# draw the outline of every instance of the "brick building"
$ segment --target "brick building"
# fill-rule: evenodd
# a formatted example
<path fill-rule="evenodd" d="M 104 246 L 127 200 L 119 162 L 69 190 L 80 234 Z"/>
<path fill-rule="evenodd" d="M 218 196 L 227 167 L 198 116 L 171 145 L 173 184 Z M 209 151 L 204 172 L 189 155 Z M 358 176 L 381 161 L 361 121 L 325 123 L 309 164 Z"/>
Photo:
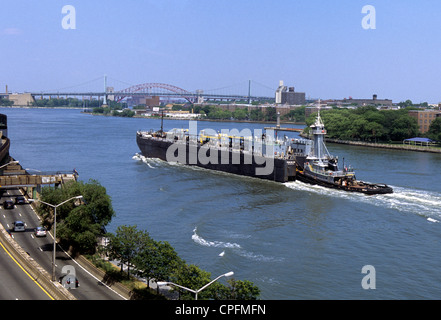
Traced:
<path fill-rule="evenodd" d="M 411 110 L 407 113 L 411 116 L 417 119 L 420 133 L 426 133 L 429 129 L 430 125 L 437 117 L 441 117 L 441 111 L 439 110 Z"/>

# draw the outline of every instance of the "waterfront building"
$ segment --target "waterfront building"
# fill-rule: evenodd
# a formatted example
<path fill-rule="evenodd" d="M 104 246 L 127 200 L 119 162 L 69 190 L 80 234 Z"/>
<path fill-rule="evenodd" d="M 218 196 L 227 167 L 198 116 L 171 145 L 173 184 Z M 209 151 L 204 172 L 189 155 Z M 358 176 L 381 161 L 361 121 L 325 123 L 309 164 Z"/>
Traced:
<path fill-rule="evenodd" d="M 284 85 L 282 79 L 279 83 L 279 87 L 276 89 L 275 98 L 275 103 L 277 104 L 292 105 L 304 105 L 305 103 L 305 93 L 303 92 L 295 92 L 295 88 L 293 87 L 288 87 Z"/>
<path fill-rule="evenodd" d="M 355 107 L 370 106 L 383 107 L 392 108 L 393 104 L 392 100 L 388 99 L 378 99 L 377 95 L 375 94 L 374 93 L 372 99 L 355 99 L 351 97 L 347 99 L 328 101 L 328 105 L 333 104 L 331 105 L 335 105 L 339 107 Z"/>
<path fill-rule="evenodd" d="M 418 122 L 419 130 L 422 133 L 426 133 L 429 129 L 430 125 L 437 117 L 441 117 L 441 110 L 435 110 L 427 109 L 425 110 L 411 110 L 408 112 L 409 116 L 416 118 Z"/>

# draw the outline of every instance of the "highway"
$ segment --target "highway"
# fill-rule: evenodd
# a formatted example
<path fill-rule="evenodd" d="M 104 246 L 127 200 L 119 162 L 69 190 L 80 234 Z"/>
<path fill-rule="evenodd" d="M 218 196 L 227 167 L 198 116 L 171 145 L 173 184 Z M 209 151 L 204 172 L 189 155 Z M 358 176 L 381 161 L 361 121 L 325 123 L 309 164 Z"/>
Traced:
<path fill-rule="evenodd" d="M 15 201 L 16 196 L 22 195 L 19 190 L 14 188 L 6 190 L 0 200 L 0 221 L 6 229 L 11 231 L 11 235 L 20 246 L 43 268 L 50 274 L 52 273 L 53 237 L 48 233 L 46 237 L 36 237 L 34 233 L 34 228 L 40 226 L 40 219 L 29 204 L 15 204 L 13 209 L 5 209 L 3 205 L 5 200 L 11 200 Z M 123 300 L 124 298 L 110 288 L 105 285 L 83 268 L 74 260 L 61 248 L 57 245 L 56 260 L 56 278 L 62 277 L 62 268 L 66 266 L 75 272 L 80 284 L 78 288 L 69 290 L 78 300 Z M 4 260 L 2 255 L 8 255 L 0 245 L 1 262 L 0 267 L 0 299 L 15 299 L 12 294 L 19 283 L 25 282 L 22 278 L 16 280 L 17 275 L 21 273 L 26 275 L 16 263 L 8 263 L 6 257 Z M 27 275 L 26 288 L 23 292 L 29 292 L 28 296 L 22 295 L 22 299 L 50 299 Z M 25 232 L 12 232 L 13 222 L 21 219 L 25 224 Z M 31 297 L 31 292 L 38 291 L 33 286 L 44 293 L 38 297 L 33 293 Z"/>
<path fill-rule="evenodd" d="M 52 300 L 52 297 L 43 289 L 21 268 L 10 254 L 1 244 L 0 246 L 0 300 Z"/>

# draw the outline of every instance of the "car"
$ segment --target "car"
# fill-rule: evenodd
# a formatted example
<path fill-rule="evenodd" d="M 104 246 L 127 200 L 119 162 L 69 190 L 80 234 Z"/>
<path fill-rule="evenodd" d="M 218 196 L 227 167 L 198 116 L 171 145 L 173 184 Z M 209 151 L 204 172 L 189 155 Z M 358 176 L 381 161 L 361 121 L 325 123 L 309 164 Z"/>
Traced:
<path fill-rule="evenodd" d="M 24 196 L 17 196 L 15 200 L 15 204 L 26 204 L 26 200 Z"/>
<path fill-rule="evenodd" d="M 23 221 L 14 221 L 13 224 L 14 226 L 13 231 L 16 232 L 21 232 L 25 231 L 25 225 Z"/>
<path fill-rule="evenodd" d="M 5 200 L 3 204 L 3 208 L 6 209 L 13 209 L 14 207 L 14 202 L 11 200 Z"/>
<path fill-rule="evenodd" d="M 45 228 L 43 227 L 38 227 L 34 229 L 34 233 L 36 237 L 45 237 L 47 234 L 47 232 Z"/>
<path fill-rule="evenodd" d="M 59 279 L 59 283 L 63 285 L 66 289 L 75 289 L 79 287 L 80 286 L 78 278 L 74 275 L 68 274 L 67 275 L 61 276 Z"/>

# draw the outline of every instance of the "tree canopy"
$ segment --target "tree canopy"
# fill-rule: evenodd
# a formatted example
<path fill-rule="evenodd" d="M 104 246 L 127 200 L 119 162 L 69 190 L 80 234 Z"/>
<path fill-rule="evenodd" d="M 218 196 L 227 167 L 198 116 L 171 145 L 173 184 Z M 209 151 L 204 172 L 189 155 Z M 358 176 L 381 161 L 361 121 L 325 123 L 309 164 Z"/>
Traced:
<path fill-rule="evenodd" d="M 127 226 L 123 225 L 118 227 L 115 233 L 108 233 L 109 243 L 104 249 L 107 253 L 110 259 L 115 259 L 129 266 L 128 271 L 128 277 L 131 269 L 137 275 L 149 280 L 172 282 L 196 291 L 208 283 L 212 281 L 210 273 L 193 264 L 188 264 L 182 259 L 178 255 L 174 248 L 167 241 L 157 241 L 151 238 L 148 232 L 138 230 L 136 226 Z M 199 293 L 198 299 L 230 299 L 251 300 L 256 299 L 260 294 L 260 289 L 251 282 L 232 279 L 228 281 L 229 287 L 217 281 Z M 180 291 L 181 299 L 195 299 L 194 294 L 187 291 L 181 291 L 178 287 L 172 289 Z"/>
<path fill-rule="evenodd" d="M 110 197 L 106 194 L 106 189 L 95 180 L 89 180 L 88 184 L 81 181 L 71 182 L 67 183 L 60 188 L 55 188 L 47 187 L 43 188 L 40 197 L 42 201 L 55 205 L 76 196 L 82 195 L 84 200 L 82 204 L 77 203 L 77 201 L 69 201 L 57 208 L 57 236 L 61 242 L 70 246 L 75 250 L 81 253 L 91 253 L 95 252 L 98 237 L 103 236 L 106 232 L 105 228 L 111 220 L 114 215 Z M 38 214 L 43 218 L 42 225 L 49 229 L 52 228 L 54 221 L 54 209 L 50 206 L 41 203 L 37 209 Z"/>
<path fill-rule="evenodd" d="M 328 138 L 347 140 L 357 140 L 373 142 L 379 142 L 400 141 L 417 136 L 419 134 L 417 120 L 408 115 L 408 109 L 392 110 L 379 110 L 375 107 L 371 106 L 366 106 L 355 109 L 337 109 L 325 110 L 321 112 L 321 116 L 326 127 Z M 306 120 L 309 127 L 315 120 L 317 114 L 313 114 Z"/>

